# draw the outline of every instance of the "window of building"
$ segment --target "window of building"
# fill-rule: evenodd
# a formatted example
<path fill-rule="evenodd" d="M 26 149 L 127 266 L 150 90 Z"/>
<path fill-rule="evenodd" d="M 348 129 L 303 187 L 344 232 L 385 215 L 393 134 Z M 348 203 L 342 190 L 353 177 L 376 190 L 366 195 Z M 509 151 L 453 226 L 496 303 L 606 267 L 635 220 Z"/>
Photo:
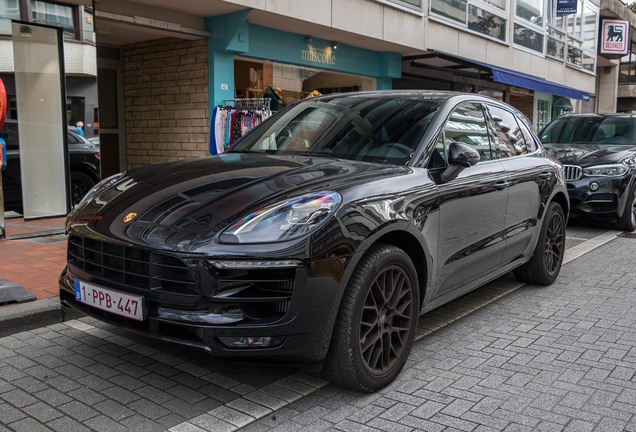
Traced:
<path fill-rule="evenodd" d="M 82 26 L 83 40 L 89 42 L 95 43 L 94 22 L 94 16 L 92 10 L 88 8 L 82 8 Z"/>
<path fill-rule="evenodd" d="M 431 12 L 461 24 L 465 24 L 467 17 L 467 0 L 431 0 Z"/>
<path fill-rule="evenodd" d="M 422 7 L 422 0 L 374 0 L 377 2 L 382 3 L 388 5 L 392 5 L 399 9 L 408 11 L 411 10 L 416 12 L 420 12 Z"/>
<path fill-rule="evenodd" d="M 544 5 L 543 0 L 518 0 L 516 7 L 516 17 L 520 18 L 532 24 L 539 26 L 543 26 L 543 15 Z"/>
<path fill-rule="evenodd" d="M 544 35 L 541 33 L 528 27 L 515 23 L 514 26 L 514 43 L 536 52 L 543 53 Z"/>
<path fill-rule="evenodd" d="M 545 98 L 537 94 L 536 102 L 537 106 L 536 111 L 536 122 L 537 130 L 541 130 L 551 121 L 552 107 L 552 100 L 551 96 L 546 95 Z"/>
<path fill-rule="evenodd" d="M 11 34 L 12 30 L 11 25 L 11 20 L 20 20 L 20 13 L 19 0 L 0 0 L 0 34 Z"/>
<path fill-rule="evenodd" d="M 72 37 L 76 37 L 76 26 L 72 7 L 70 6 L 38 0 L 31 0 L 32 20 L 35 23 L 43 24 L 60 27 L 63 29 L 64 34 Z"/>
<path fill-rule="evenodd" d="M 546 49 L 546 56 L 561 61 L 565 61 L 567 65 L 594 72 L 596 67 L 596 55 L 598 31 L 599 9 L 591 0 L 578 0 L 577 5 L 577 13 L 573 14 L 561 15 L 556 15 L 557 0 L 548 0 L 546 36 L 547 40 Z"/>
<path fill-rule="evenodd" d="M 631 84 L 636 83 L 636 44 L 632 42 L 630 46 L 630 49 L 628 54 L 620 59 L 619 74 L 619 83 L 626 84 Z"/>
<path fill-rule="evenodd" d="M 469 5 L 468 10 L 468 28 L 475 31 L 494 38 L 504 41 L 506 40 L 506 20 L 496 15 L 474 5 Z"/>
<path fill-rule="evenodd" d="M 548 26 L 546 30 L 547 40 L 546 55 L 560 60 L 564 60 L 565 56 L 565 50 L 566 46 L 565 41 L 565 35 L 564 33 L 553 28 Z"/>
<path fill-rule="evenodd" d="M 403 4 L 411 6 L 414 6 L 418 8 L 421 8 L 421 0 L 388 0 L 391 1 L 393 3 L 399 4 Z"/>
<path fill-rule="evenodd" d="M 431 14 L 443 19 L 448 20 L 457 25 L 465 27 L 472 32 L 505 42 L 507 38 L 508 21 L 506 12 L 508 7 L 508 0 L 431 0 Z"/>

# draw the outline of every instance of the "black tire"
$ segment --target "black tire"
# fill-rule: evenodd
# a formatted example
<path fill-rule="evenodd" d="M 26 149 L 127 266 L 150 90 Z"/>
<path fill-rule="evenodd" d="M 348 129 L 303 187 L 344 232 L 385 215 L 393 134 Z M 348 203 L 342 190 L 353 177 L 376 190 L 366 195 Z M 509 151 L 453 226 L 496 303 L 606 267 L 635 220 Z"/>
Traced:
<path fill-rule="evenodd" d="M 78 205 L 81 200 L 96 183 L 94 179 L 86 173 L 76 171 L 71 173 L 71 190 L 72 206 Z"/>
<path fill-rule="evenodd" d="M 541 229 L 538 241 L 530 261 L 518 268 L 514 270 L 515 277 L 520 281 L 532 284 L 541 285 L 548 285 L 552 284 L 559 274 L 563 261 L 565 249 L 565 232 L 566 222 L 563 210 L 558 203 L 552 202 L 547 209 Z"/>
<path fill-rule="evenodd" d="M 414 339 L 420 308 L 419 287 L 416 269 L 406 253 L 395 246 L 380 244 L 372 247 L 363 257 L 355 269 L 343 296 L 330 348 L 323 371 L 327 379 L 341 386 L 358 391 L 371 392 L 382 388 L 392 382 L 402 369 L 409 355 Z"/>
<path fill-rule="evenodd" d="M 623 212 L 623 214 L 618 220 L 615 224 L 615 229 L 631 232 L 636 228 L 636 186 L 632 186 L 629 191 Z"/>

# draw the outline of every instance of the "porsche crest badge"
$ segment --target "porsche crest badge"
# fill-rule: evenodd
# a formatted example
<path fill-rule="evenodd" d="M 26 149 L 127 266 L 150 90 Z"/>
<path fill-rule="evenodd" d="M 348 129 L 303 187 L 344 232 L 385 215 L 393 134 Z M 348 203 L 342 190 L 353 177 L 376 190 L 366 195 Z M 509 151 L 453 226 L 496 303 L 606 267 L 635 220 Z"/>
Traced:
<path fill-rule="evenodd" d="M 137 213 L 132 212 L 128 214 L 123 218 L 123 222 L 126 223 L 127 223 L 133 220 L 137 215 Z"/>

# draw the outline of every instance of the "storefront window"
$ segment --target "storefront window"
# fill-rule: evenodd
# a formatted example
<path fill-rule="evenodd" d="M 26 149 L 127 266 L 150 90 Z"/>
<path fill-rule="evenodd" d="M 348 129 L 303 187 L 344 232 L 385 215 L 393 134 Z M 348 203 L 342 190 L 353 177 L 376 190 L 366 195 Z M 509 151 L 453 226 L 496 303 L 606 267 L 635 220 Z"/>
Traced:
<path fill-rule="evenodd" d="M 506 22 L 504 19 L 475 6 L 470 5 L 468 11 L 468 28 L 472 30 L 500 40 L 505 41 L 506 35 Z"/>
<path fill-rule="evenodd" d="M 551 106 L 552 102 L 551 99 L 537 98 L 537 111 L 536 115 L 537 117 L 536 122 L 537 130 L 542 130 L 551 120 Z"/>
<path fill-rule="evenodd" d="M 467 16 L 467 0 L 431 0 L 431 12 L 435 13 L 444 17 L 460 23 L 465 24 Z"/>
<path fill-rule="evenodd" d="M 19 0 L 0 0 L 0 34 L 11 34 L 11 19 L 20 20 L 20 15 Z"/>
<path fill-rule="evenodd" d="M 73 13 L 73 8 L 69 6 L 41 1 L 39 0 L 31 0 L 32 18 L 33 22 L 43 24 L 60 27 L 63 29 L 65 35 L 75 37 L 75 25 Z"/>
<path fill-rule="evenodd" d="M 543 42 L 544 38 L 543 34 L 526 27 L 520 25 L 516 23 L 514 25 L 514 43 L 529 49 L 535 51 L 542 53 L 543 51 Z"/>

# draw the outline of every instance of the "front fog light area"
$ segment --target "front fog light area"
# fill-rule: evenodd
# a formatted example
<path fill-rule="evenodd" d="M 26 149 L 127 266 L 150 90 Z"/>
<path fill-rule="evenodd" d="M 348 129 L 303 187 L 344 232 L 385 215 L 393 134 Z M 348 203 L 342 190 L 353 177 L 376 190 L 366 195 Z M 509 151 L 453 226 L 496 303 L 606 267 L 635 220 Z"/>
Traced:
<path fill-rule="evenodd" d="M 189 311 L 177 310 L 160 307 L 158 309 L 158 317 L 167 320 L 187 322 L 195 324 L 221 325 L 232 324 L 242 321 L 245 317 L 238 306 L 232 305 L 218 308 L 217 310 L 203 311 Z"/>
<path fill-rule="evenodd" d="M 218 338 L 225 347 L 230 348 L 267 348 L 276 347 L 282 344 L 284 340 L 284 337 L 265 337 L 261 336 L 259 337 L 220 337 Z"/>
<path fill-rule="evenodd" d="M 598 183 L 596 182 L 591 182 L 589 185 L 589 189 L 592 191 L 597 191 L 599 188 L 600 187 Z"/>

